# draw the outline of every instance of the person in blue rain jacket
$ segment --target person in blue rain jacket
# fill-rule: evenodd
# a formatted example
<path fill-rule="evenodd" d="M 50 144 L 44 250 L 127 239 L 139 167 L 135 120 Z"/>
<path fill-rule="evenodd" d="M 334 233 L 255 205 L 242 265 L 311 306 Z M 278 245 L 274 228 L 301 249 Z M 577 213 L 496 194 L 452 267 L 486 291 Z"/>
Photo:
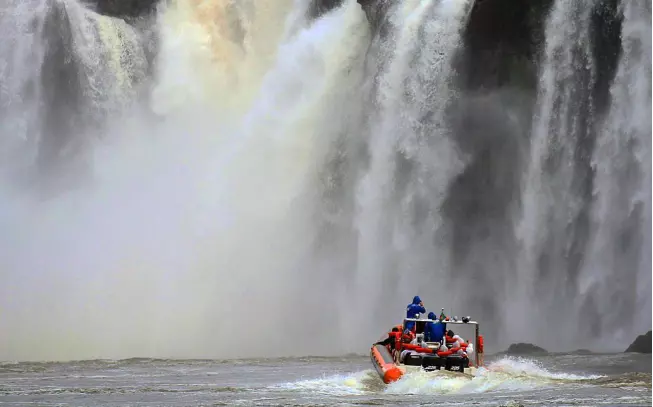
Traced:
<path fill-rule="evenodd" d="M 418 319 L 420 313 L 425 313 L 426 309 L 424 308 L 423 303 L 419 296 L 415 296 L 412 303 L 407 306 L 406 313 L 406 318 L 411 318 Z M 407 321 L 404 330 L 409 331 L 413 329 L 415 322 L 413 321 Z"/>
<path fill-rule="evenodd" d="M 438 320 L 434 312 L 430 312 L 427 318 L 436 322 L 427 322 L 425 326 L 424 332 L 425 342 L 442 342 L 445 332 L 446 328 L 446 324 Z"/>

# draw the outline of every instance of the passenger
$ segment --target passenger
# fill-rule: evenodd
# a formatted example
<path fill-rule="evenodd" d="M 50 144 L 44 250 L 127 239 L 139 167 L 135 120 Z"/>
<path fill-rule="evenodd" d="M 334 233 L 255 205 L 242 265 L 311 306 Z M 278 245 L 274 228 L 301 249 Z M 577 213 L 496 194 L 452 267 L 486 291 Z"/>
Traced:
<path fill-rule="evenodd" d="M 407 331 L 409 330 L 405 331 L 404 332 L 402 336 L 402 342 L 406 344 L 408 344 L 412 343 L 415 339 L 416 338 L 415 334 L 411 331 Z"/>
<path fill-rule="evenodd" d="M 445 334 L 446 324 L 438 320 L 433 312 L 428 313 L 428 319 L 435 321 L 436 322 L 427 322 L 424 329 L 425 333 L 425 338 L 426 342 L 438 342 L 442 343 Z"/>
<path fill-rule="evenodd" d="M 448 330 L 446 333 L 445 338 L 445 342 L 448 344 L 452 344 L 457 341 L 454 338 L 454 333 L 452 330 Z"/>
<path fill-rule="evenodd" d="M 424 334 L 422 333 L 414 336 L 415 337 L 411 340 L 410 344 L 425 348 L 427 347 L 424 338 Z"/>
<path fill-rule="evenodd" d="M 457 348 L 462 350 L 459 353 L 462 353 L 463 348 L 464 350 L 468 345 L 464 340 L 463 338 L 458 335 L 454 334 L 453 330 L 448 330 L 446 334 L 446 344 L 450 344 L 452 349 Z"/>
<path fill-rule="evenodd" d="M 407 306 L 406 313 L 406 318 L 411 318 L 418 319 L 421 312 L 422 313 L 426 313 L 426 309 L 424 308 L 423 303 L 419 296 L 415 296 L 412 303 Z M 406 321 L 404 329 L 406 331 L 412 331 L 415 326 L 415 321 Z"/>
<path fill-rule="evenodd" d="M 401 332 L 399 328 L 397 327 L 393 327 L 391 332 L 388 333 L 388 338 L 382 341 L 378 342 L 377 342 L 373 345 L 380 345 L 389 346 L 391 350 L 391 351 L 395 350 L 395 344 L 399 336 L 400 339 Z"/>

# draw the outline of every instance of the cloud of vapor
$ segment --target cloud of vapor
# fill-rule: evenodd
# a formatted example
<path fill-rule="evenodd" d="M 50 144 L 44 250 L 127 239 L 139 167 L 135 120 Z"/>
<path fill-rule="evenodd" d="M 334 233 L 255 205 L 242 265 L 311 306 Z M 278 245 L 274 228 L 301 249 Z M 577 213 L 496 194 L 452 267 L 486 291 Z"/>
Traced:
<path fill-rule="evenodd" d="M 618 346 L 650 320 L 650 230 L 640 226 L 650 220 L 650 121 L 643 112 L 649 104 L 650 86 L 650 53 L 638 49 L 651 28 L 637 4 L 625 7 L 622 54 L 612 89 L 612 104 L 604 119 L 591 115 L 591 74 L 599 65 L 590 56 L 591 12 L 573 2 L 558 1 L 548 21 L 537 97 L 515 87 L 491 91 L 460 88 L 457 63 L 465 39 L 464 29 L 473 1 L 395 1 L 384 7 L 382 27 L 373 30 L 357 0 L 349 0 L 315 20 L 307 18 L 308 0 L 179 0 L 162 5 L 155 19 L 131 24 L 87 10 L 78 0 L 7 0 L 0 14 L 0 88 L 0 361 L 143 357 L 194 357 L 223 358 L 365 352 L 370 342 L 400 320 L 413 295 L 421 295 L 428 310 L 471 316 L 481 322 L 487 349 L 495 350 L 515 341 L 531 341 L 552 350 L 585 344 Z M 562 315 L 563 338 L 542 321 Z M 565 29 L 578 41 L 565 41 Z"/>
<path fill-rule="evenodd" d="M 312 349 L 309 342 L 288 344 L 276 331 L 305 332 L 295 319 L 317 309 L 301 308 L 319 287 L 300 287 L 298 282 L 311 263 L 307 261 L 313 236 L 310 203 L 315 198 L 311 188 L 330 142 L 322 113 L 326 104 L 345 103 L 360 65 L 368 35 L 367 21 L 359 5 L 353 0 L 311 24 L 300 27 L 290 1 L 271 1 L 233 6 L 231 2 L 217 0 L 200 2 L 187 0 L 163 9 L 160 21 L 161 46 L 152 93 L 153 116 L 136 107 L 121 115 L 110 116 L 105 136 L 91 149 L 92 174 L 85 184 L 44 200 L 29 191 L 6 184 L 0 193 L 0 332 L 0 359 L 24 360 L 144 357 L 207 357 L 270 356 Z M 319 353 L 341 351 L 336 341 Z M 69 1 L 68 8 L 80 6 Z"/>

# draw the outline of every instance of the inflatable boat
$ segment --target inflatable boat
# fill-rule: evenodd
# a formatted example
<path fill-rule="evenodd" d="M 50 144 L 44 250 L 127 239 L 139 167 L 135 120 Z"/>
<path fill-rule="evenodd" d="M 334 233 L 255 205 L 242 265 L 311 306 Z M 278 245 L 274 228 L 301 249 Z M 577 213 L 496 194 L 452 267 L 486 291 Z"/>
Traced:
<path fill-rule="evenodd" d="M 478 367 L 483 364 L 483 338 L 479 333 L 479 324 L 465 317 L 460 321 L 454 317 L 454 319 L 434 320 L 405 318 L 403 324 L 395 326 L 387 334 L 371 347 L 370 354 L 371 361 L 377 372 L 384 383 L 388 384 L 398 380 L 406 373 L 414 371 L 422 371 L 431 372 L 444 370 L 461 374 L 474 376 Z M 424 330 L 428 323 L 440 323 L 445 324 L 446 332 L 454 332 L 453 337 L 445 333 L 440 341 L 432 342 L 424 342 Z M 412 328 L 406 330 L 407 325 Z"/>

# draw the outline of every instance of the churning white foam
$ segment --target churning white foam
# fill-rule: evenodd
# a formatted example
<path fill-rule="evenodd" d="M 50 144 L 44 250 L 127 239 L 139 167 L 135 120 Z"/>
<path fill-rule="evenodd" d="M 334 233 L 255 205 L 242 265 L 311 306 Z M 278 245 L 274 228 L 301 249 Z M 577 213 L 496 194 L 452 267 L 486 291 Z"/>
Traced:
<path fill-rule="evenodd" d="M 327 395 L 341 395 L 374 393 L 381 391 L 387 394 L 421 394 L 425 395 L 452 394 L 474 394 L 501 391 L 522 391 L 581 382 L 602 377 L 597 375 L 583 375 L 550 371 L 534 360 L 510 357 L 505 357 L 478 369 L 476 376 L 472 377 L 446 371 L 432 372 L 419 371 L 407 373 L 398 381 L 385 386 L 380 385 L 380 380 L 374 370 L 367 370 L 354 373 L 340 374 L 313 379 L 304 380 L 272 386 L 276 389 L 309 391 Z"/>

